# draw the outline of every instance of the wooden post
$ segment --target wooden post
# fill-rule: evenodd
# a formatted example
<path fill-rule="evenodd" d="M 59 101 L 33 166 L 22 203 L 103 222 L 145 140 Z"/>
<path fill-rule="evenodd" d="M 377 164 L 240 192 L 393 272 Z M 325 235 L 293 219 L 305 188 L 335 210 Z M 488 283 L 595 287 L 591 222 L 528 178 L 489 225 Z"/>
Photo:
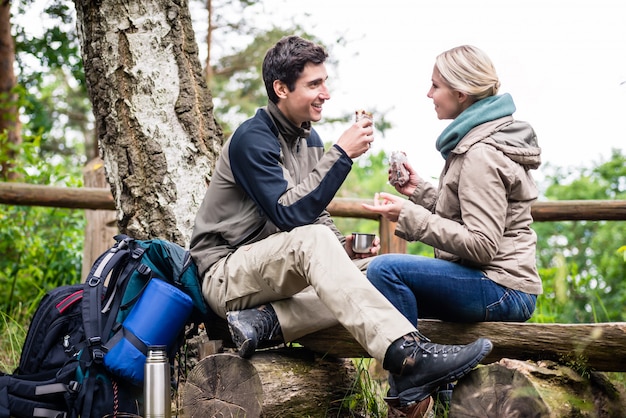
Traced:
<path fill-rule="evenodd" d="M 395 230 L 397 223 L 393 222 L 381 217 L 379 223 L 379 231 L 381 242 L 381 254 L 390 253 L 406 253 L 407 247 L 407 241 L 395 236 Z"/>
<path fill-rule="evenodd" d="M 108 249 L 114 242 L 113 237 L 118 234 L 118 230 L 115 210 L 97 209 L 99 210 L 85 209 L 86 222 L 82 269 L 82 279 L 86 278 L 92 265 L 98 256 Z M 88 163 L 83 170 L 84 182 L 86 187 L 111 189 L 106 179 L 103 162 L 100 158 L 95 158 Z"/>

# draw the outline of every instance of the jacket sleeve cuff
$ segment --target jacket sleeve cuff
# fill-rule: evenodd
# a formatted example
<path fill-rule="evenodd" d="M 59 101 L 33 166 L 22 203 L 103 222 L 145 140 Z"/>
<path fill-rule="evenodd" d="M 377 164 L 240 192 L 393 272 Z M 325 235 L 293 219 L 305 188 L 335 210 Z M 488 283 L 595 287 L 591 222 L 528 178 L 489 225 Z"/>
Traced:
<path fill-rule="evenodd" d="M 395 235 L 407 241 L 419 241 L 423 234 L 426 227 L 428 218 L 431 214 L 428 210 L 423 207 L 412 202 L 405 202 L 399 216 L 395 231 Z"/>

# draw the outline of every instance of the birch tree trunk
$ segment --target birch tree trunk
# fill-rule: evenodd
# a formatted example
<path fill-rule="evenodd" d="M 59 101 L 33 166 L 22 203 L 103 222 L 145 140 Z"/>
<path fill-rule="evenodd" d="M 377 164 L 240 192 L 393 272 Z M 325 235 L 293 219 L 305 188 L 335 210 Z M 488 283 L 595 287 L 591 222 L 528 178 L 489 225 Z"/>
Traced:
<path fill-rule="evenodd" d="M 87 83 L 95 117 L 100 152 L 117 209 L 117 219 L 120 231 L 139 239 L 162 238 L 187 247 L 191 236 L 195 215 L 203 197 L 223 141 L 221 130 L 214 118 L 212 100 L 204 80 L 187 1 L 149 0 L 75 0 L 78 28 Z"/>

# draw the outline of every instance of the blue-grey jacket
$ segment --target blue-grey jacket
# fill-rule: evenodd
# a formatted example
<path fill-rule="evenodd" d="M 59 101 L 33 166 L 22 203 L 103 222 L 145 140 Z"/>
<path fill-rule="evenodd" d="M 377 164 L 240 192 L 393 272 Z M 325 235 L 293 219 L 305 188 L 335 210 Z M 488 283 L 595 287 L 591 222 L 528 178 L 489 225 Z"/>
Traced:
<path fill-rule="evenodd" d="M 242 124 L 225 144 L 216 164 L 214 173 L 196 218 L 190 245 L 190 252 L 197 266 L 201 278 L 215 262 L 233 252 L 240 246 L 260 240 L 279 231 L 289 231 L 296 227 L 316 223 L 325 224 L 332 228 L 340 241 L 345 243 L 345 239 L 335 226 L 326 209 L 351 170 L 352 161 L 343 150 L 335 145 L 325 152 L 323 143 L 314 129 L 304 130 L 305 134 L 286 139 L 280 132 L 266 108 L 260 108 L 254 116 Z"/>

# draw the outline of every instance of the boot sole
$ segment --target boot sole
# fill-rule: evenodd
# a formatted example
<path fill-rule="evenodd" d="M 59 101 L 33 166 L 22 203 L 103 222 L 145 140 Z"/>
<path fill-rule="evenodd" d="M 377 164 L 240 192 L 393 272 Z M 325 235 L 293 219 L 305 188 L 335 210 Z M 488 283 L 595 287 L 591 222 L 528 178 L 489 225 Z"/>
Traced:
<path fill-rule="evenodd" d="M 397 395 L 402 405 L 405 405 L 425 398 L 433 393 L 439 386 L 453 382 L 461 378 L 469 373 L 475 367 L 491 352 L 493 345 L 490 340 L 484 340 L 483 347 L 473 360 L 465 365 L 463 367 L 449 373 L 445 376 L 421 386 L 407 389 Z"/>

